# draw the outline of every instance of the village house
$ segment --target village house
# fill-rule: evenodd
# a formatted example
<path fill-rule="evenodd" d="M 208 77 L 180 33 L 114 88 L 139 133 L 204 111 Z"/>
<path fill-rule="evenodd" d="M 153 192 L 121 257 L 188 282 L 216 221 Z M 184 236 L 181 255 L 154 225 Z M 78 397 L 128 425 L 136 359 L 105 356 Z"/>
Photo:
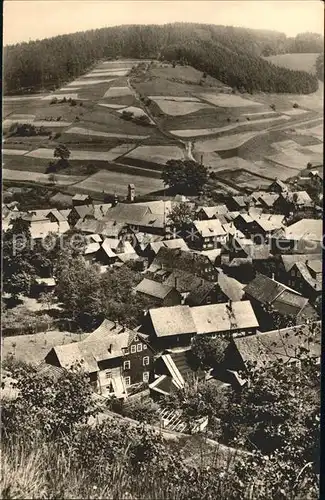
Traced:
<path fill-rule="evenodd" d="M 133 247 L 139 256 L 145 257 L 146 253 L 147 246 L 151 243 L 159 242 L 164 240 L 164 236 L 140 232 L 129 232 L 129 240 L 131 243 Z"/>
<path fill-rule="evenodd" d="M 179 292 L 173 287 L 145 278 L 134 288 L 134 292 L 147 298 L 150 299 L 151 307 L 166 307 L 173 306 L 181 304 L 182 298 Z"/>
<path fill-rule="evenodd" d="M 219 215 L 225 215 L 228 211 L 227 207 L 223 204 L 224 205 L 208 206 L 201 206 L 197 208 L 196 213 L 197 220 L 208 220 L 218 218 Z"/>
<path fill-rule="evenodd" d="M 103 238 L 107 237 L 116 239 L 120 239 L 125 233 L 125 227 L 123 223 L 118 223 L 114 221 L 99 221 L 91 219 L 84 220 L 79 220 L 73 228 L 82 234 L 86 235 L 91 234 L 99 234 Z"/>
<path fill-rule="evenodd" d="M 229 210 L 232 211 L 236 211 L 241 212 L 246 211 L 249 202 L 249 198 L 245 196 L 232 196 L 227 199 L 226 204 Z"/>
<path fill-rule="evenodd" d="M 262 214 L 258 217 L 253 219 L 249 227 L 250 235 L 255 244 L 263 244 L 268 242 L 270 237 L 278 230 L 283 228 L 285 226 L 284 221 L 285 217 L 281 215 L 266 214 Z"/>
<path fill-rule="evenodd" d="M 217 248 L 221 248 L 221 245 L 226 242 L 226 234 L 219 220 L 217 219 L 212 219 L 210 220 L 194 221 L 192 225 L 190 225 L 184 233 L 184 237 L 189 247 L 200 251 L 212 249 Z"/>
<path fill-rule="evenodd" d="M 306 191 L 297 191 L 293 192 L 287 192 L 281 193 L 277 199 L 274 204 L 274 210 L 278 213 L 288 216 L 291 214 L 296 214 L 298 213 L 303 215 L 306 217 L 313 217 L 315 210 L 314 205 L 310 197 Z"/>
<path fill-rule="evenodd" d="M 289 282 L 291 275 L 291 270 L 295 263 L 301 262 L 306 263 L 307 261 L 311 262 L 315 261 L 316 266 L 319 266 L 318 262 L 322 262 L 321 254 L 284 254 L 278 256 L 277 263 L 275 271 L 275 278 L 279 281 L 288 285 L 291 286 Z M 322 271 L 312 276 L 316 279 L 320 279 L 322 275 Z"/>
<path fill-rule="evenodd" d="M 137 259 L 138 257 L 134 249 L 129 241 L 123 239 L 105 238 L 104 240 L 98 249 L 96 255 L 96 260 L 103 265 L 112 265 L 119 261 L 124 262 L 133 259 Z"/>
<path fill-rule="evenodd" d="M 299 366 L 302 363 L 309 357 L 313 358 L 318 363 L 320 363 L 321 349 L 321 330 L 319 322 L 312 331 L 308 325 L 290 327 L 269 331 L 251 336 L 231 339 L 229 344 L 225 351 L 223 364 L 224 372 L 228 371 L 229 375 L 233 375 L 239 372 L 245 372 L 249 365 L 255 365 L 257 369 L 265 368 L 271 365 L 275 362 L 279 362 L 284 365 L 289 364 L 295 364 Z M 232 377 L 234 385 L 238 387 L 238 381 L 236 377 Z"/>
<path fill-rule="evenodd" d="M 92 205 L 92 198 L 87 194 L 75 194 L 72 198 L 72 202 L 73 206 L 88 205 Z"/>
<path fill-rule="evenodd" d="M 275 179 L 275 181 L 273 181 L 267 189 L 268 192 L 276 193 L 279 194 L 284 193 L 289 191 L 289 187 L 282 181 L 278 179 Z"/>
<path fill-rule="evenodd" d="M 148 277 L 154 279 L 159 278 L 159 274 L 165 275 L 174 271 L 183 271 L 186 273 L 191 274 L 210 281 L 217 281 L 218 272 L 217 268 L 213 265 L 209 257 L 206 256 L 201 253 L 197 252 L 184 251 L 180 249 L 172 249 L 163 247 L 159 249 L 158 253 L 151 264 L 147 271 Z"/>
<path fill-rule="evenodd" d="M 79 221 L 83 221 L 86 215 L 92 213 L 93 213 L 93 206 L 94 205 L 91 204 L 87 205 L 74 205 L 71 210 L 68 216 L 68 220 L 70 227 L 74 227 L 77 223 Z"/>
<path fill-rule="evenodd" d="M 302 219 L 297 222 L 281 229 L 273 234 L 271 239 L 272 245 L 272 253 L 277 254 L 290 253 L 312 254 L 310 253 L 320 254 L 322 251 L 323 229 L 322 228 L 323 224 L 321 219 Z"/>
<path fill-rule="evenodd" d="M 254 279 L 244 289 L 245 297 L 251 301 L 253 307 L 261 329 L 262 331 L 266 331 L 272 328 L 283 327 L 289 324 L 298 325 L 318 320 L 318 315 L 315 309 L 311 305 L 306 297 L 304 297 L 299 293 L 285 285 L 274 280 L 262 274 L 257 273 Z"/>
<path fill-rule="evenodd" d="M 142 253 L 142 255 L 148 259 L 149 263 L 151 263 L 162 247 L 173 249 L 180 249 L 184 251 L 190 251 L 185 241 L 181 238 L 174 238 L 172 239 L 164 240 L 153 242 L 149 242 L 148 244 Z"/>
<path fill-rule="evenodd" d="M 105 397 L 128 398 L 128 388 L 136 384 L 149 383 L 151 370 L 154 362 L 154 354 L 146 336 L 109 320 L 104 320 L 102 324 L 82 341 L 53 347 L 45 357 L 45 363 L 70 370 L 73 365 L 80 363 L 89 375 L 91 384 L 95 392 Z"/>
<path fill-rule="evenodd" d="M 319 297 L 321 297 L 322 291 L 322 260 L 319 256 L 318 260 L 315 255 L 308 256 L 304 255 L 298 255 L 298 257 L 302 257 L 304 258 L 292 259 L 291 263 L 286 262 L 286 266 L 282 266 L 280 273 L 281 273 L 282 281 L 290 287 L 299 292 L 313 303 Z M 296 255 L 291 256 L 283 256 L 283 261 L 286 261 L 286 257 L 296 257 Z M 288 271 L 284 273 L 283 267 L 287 267 Z"/>
<path fill-rule="evenodd" d="M 224 303 L 191 307 L 184 305 L 166 308 L 150 309 L 144 318 L 141 330 L 148 335 L 153 345 L 158 350 L 182 346 L 189 346 L 194 335 L 209 335 L 209 337 L 214 338 L 219 335 L 227 335 L 234 336 L 254 334 L 259 325 L 251 305 L 249 301 L 233 302 L 229 301 L 228 303 Z"/>
<path fill-rule="evenodd" d="M 191 348 L 187 348 L 181 348 L 166 350 L 161 355 L 156 358 L 153 369 L 153 381 L 149 384 L 150 394 L 153 399 L 159 401 L 162 396 L 168 396 L 179 389 L 183 389 L 186 383 L 190 383 L 194 380 L 205 380 L 205 373 L 197 367 L 197 362 L 192 353 Z"/>
<path fill-rule="evenodd" d="M 67 221 L 63 217 L 57 210 L 47 210 L 43 211 L 32 211 L 21 215 L 22 219 L 30 223 L 30 231 L 32 239 L 42 239 L 46 237 L 49 233 L 53 233 L 59 235 L 63 234 L 69 230 L 69 226 Z"/>

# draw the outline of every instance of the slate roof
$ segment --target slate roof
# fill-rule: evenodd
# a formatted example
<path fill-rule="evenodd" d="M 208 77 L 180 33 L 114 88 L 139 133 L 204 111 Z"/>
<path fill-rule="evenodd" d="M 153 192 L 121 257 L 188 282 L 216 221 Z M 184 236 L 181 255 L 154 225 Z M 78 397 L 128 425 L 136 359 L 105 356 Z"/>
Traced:
<path fill-rule="evenodd" d="M 242 208 L 245 208 L 246 204 L 246 197 L 242 196 L 233 196 L 232 199 L 233 200 Z"/>
<path fill-rule="evenodd" d="M 226 205 L 217 205 L 215 206 L 199 206 L 197 210 L 197 212 L 203 211 L 208 218 L 210 219 L 218 215 L 225 215 L 228 211 Z"/>
<path fill-rule="evenodd" d="M 164 299 L 173 289 L 173 288 L 164 284 L 145 278 L 134 288 L 134 291 L 159 299 Z"/>
<path fill-rule="evenodd" d="M 50 199 L 54 204 L 57 203 L 64 205 L 72 206 L 72 201 L 73 197 L 70 195 L 63 193 L 59 192 L 50 198 Z"/>
<path fill-rule="evenodd" d="M 118 203 L 117 205 L 109 209 L 105 215 L 104 220 L 112 220 L 129 224 L 136 225 L 140 225 L 144 218 L 150 211 L 148 207 L 136 204 L 128 204 Z"/>
<path fill-rule="evenodd" d="M 186 305 L 181 306 L 163 307 L 162 308 L 150 309 L 148 313 L 151 319 L 157 337 L 163 337 L 186 334 L 192 334 L 196 333 L 196 327 L 193 320 L 190 307 Z"/>
<path fill-rule="evenodd" d="M 210 219 L 212 220 L 202 221 L 194 221 L 193 224 L 196 230 L 202 237 L 206 237 L 221 236 L 225 235 L 225 231 L 222 227 L 221 222 L 217 219 Z"/>
<path fill-rule="evenodd" d="M 90 373 L 99 371 L 98 363 L 105 360 L 123 356 L 123 350 L 129 346 L 137 336 L 137 332 L 128 329 L 108 320 L 104 320 L 98 328 L 82 341 L 54 347 L 53 349 L 57 356 L 61 367 L 68 369 L 77 362 L 81 362 L 85 370 Z"/>
<path fill-rule="evenodd" d="M 163 283 L 168 286 L 174 287 L 181 293 L 186 293 L 194 291 L 199 289 L 205 283 L 212 283 L 208 282 L 202 278 L 186 272 L 184 271 L 175 269 L 172 273 L 168 274 Z"/>
<path fill-rule="evenodd" d="M 228 276 L 223 273 L 218 273 L 218 284 L 221 290 L 226 296 L 229 299 L 235 302 L 242 300 L 244 294 L 243 290 L 244 286 L 240 282 L 233 278 Z"/>
<path fill-rule="evenodd" d="M 298 191 L 294 192 L 289 192 L 283 195 L 282 193 L 282 195 L 286 201 L 289 201 L 290 203 L 294 203 L 297 205 L 305 205 L 309 206 L 312 205 L 312 201 L 310 197 L 306 191 Z"/>
<path fill-rule="evenodd" d="M 75 194 L 72 199 L 75 201 L 84 201 L 88 199 L 89 197 L 89 195 L 85 194 Z"/>
<path fill-rule="evenodd" d="M 191 306 L 198 306 L 202 304 L 207 296 L 213 291 L 215 287 L 215 283 L 205 280 L 201 280 L 199 284 L 197 286 L 193 287 L 186 299 L 186 303 Z"/>
<path fill-rule="evenodd" d="M 189 251 L 189 249 L 185 241 L 181 238 L 178 238 L 174 239 L 158 241 L 150 243 L 150 246 L 156 255 L 157 254 L 160 248 L 164 247 L 167 248 L 171 248 L 173 249 L 178 248 L 185 251 Z"/>
<path fill-rule="evenodd" d="M 284 285 L 262 274 L 257 273 L 255 278 L 243 289 L 245 294 L 263 304 L 271 304 L 286 288 Z"/>
<path fill-rule="evenodd" d="M 259 200 L 268 207 L 273 207 L 273 206 L 275 202 L 279 197 L 279 194 L 275 193 L 267 193 L 265 192 L 258 197 Z"/>
<path fill-rule="evenodd" d="M 276 179 L 276 180 L 272 182 L 268 189 L 271 190 L 272 190 L 273 186 L 277 186 L 280 187 L 281 190 L 284 191 L 288 190 L 288 186 L 282 181 L 278 179 Z"/>
<path fill-rule="evenodd" d="M 222 250 L 220 249 L 212 249 L 210 250 L 204 250 L 200 252 L 196 252 L 194 253 L 198 253 L 208 258 L 210 262 L 214 265 L 216 260 L 221 254 Z"/>
<path fill-rule="evenodd" d="M 298 240 L 302 239 L 314 241 L 322 241 L 322 229 L 323 223 L 321 219 L 302 219 L 297 222 L 283 229 L 282 238 L 290 240 Z"/>
<path fill-rule="evenodd" d="M 295 263 L 302 262 L 307 262 L 307 261 L 311 263 L 315 261 L 315 254 L 284 254 L 280 256 L 280 257 L 286 271 L 289 272 L 294 265 Z M 320 262 L 321 264 L 321 260 L 320 259 L 315 262 Z"/>
<path fill-rule="evenodd" d="M 158 252 L 152 263 L 148 269 L 148 272 L 155 272 L 162 268 L 169 271 L 178 270 L 182 270 L 188 273 L 195 274 L 199 274 L 203 272 L 206 265 L 211 263 L 208 258 L 200 253 L 186 251 L 179 249 L 173 249 L 161 247 Z"/>
<path fill-rule="evenodd" d="M 93 213 L 93 207 L 90 203 L 90 205 L 85 205 L 75 206 L 74 205 L 73 210 L 75 210 L 79 216 L 80 219 L 83 219 L 85 216 Z"/>
<path fill-rule="evenodd" d="M 310 271 L 307 266 L 305 262 L 299 262 L 295 264 L 306 284 L 308 284 L 314 291 L 319 292 L 322 290 L 322 276 L 318 279 L 313 278 L 313 277 L 310 273 Z M 321 261 L 320 264 L 322 264 Z"/>
<path fill-rule="evenodd" d="M 113 237 L 117 237 L 124 227 L 124 223 L 117 223 L 114 221 L 98 221 L 94 219 L 87 220 L 78 220 L 74 228 L 84 233 L 97 234 L 104 236 Z"/>
<path fill-rule="evenodd" d="M 230 307 L 228 303 L 213 304 L 196 307 L 191 308 L 192 314 L 196 328 L 197 334 L 204 334 L 222 332 L 227 332 L 233 330 L 255 328 L 259 326 L 259 325 L 250 302 L 249 300 L 232 303 Z"/>
<path fill-rule="evenodd" d="M 257 362 L 257 367 L 261 367 L 266 363 L 271 363 L 281 359 L 284 364 L 294 360 L 298 354 L 302 353 L 302 357 L 305 357 L 300 348 L 307 348 L 312 357 L 319 358 L 321 354 L 321 334 L 320 327 L 316 328 L 315 333 L 311 333 L 308 325 L 304 325 L 277 330 L 275 330 L 250 336 L 232 339 L 244 362 Z"/>
<path fill-rule="evenodd" d="M 313 257 L 306 260 L 306 266 L 317 274 L 318 273 L 322 273 L 322 260 L 320 259 L 314 259 Z"/>

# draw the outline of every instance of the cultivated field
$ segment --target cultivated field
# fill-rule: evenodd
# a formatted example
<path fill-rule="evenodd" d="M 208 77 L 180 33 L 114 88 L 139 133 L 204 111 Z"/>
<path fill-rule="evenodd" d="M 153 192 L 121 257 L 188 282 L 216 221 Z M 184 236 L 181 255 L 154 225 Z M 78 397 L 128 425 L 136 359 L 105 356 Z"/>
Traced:
<path fill-rule="evenodd" d="M 143 140 L 149 137 L 150 136 L 139 135 L 117 134 L 107 132 L 103 132 L 84 128 L 80 127 L 72 127 L 65 132 L 68 134 L 73 134 L 80 135 L 85 136 L 83 135 L 89 136 L 87 135 L 99 137 L 116 138 L 131 140 L 133 139 L 136 140 Z"/>
<path fill-rule="evenodd" d="M 37 172 L 28 171 L 22 170 L 14 170 L 3 168 L 2 171 L 2 176 L 3 180 L 18 181 L 28 181 L 37 183 L 46 184 L 53 183 L 53 174 L 44 174 Z M 63 175 L 55 174 L 54 178 L 56 185 L 70 185 L 75 184 L 83 180 L 84 177 L 80 176 Z"/>
<path fill-rule="evenodd" d="M 98 103 L 99 106 L 106 107 L 110 109 L 122 109 L 126 107 L 126 106 L 118 104 L 110 104 L 102 103 Z"/>
<path fill-rule="evenodd" d="M 203 93 L 199 94 L 200 99 L 207 101 L 212 104 L 219 107 L 230 108 L 246 107 L 257 106 L 261 106 L 262 104 L 258 102 L 251 100 L 245 99 L 240 96 L 236 95 L 222 94 Z"/>
<path fill-rule="evenodd" d="M 129 153 L 124 156 L 124 159 L 133 159 L 145 161 L 162 165 L 165 165 L 169 159 L 184 159 L 184 151 L 180 147 L 176 146 L 152 146 L 140 146 L 133 150 Z"/>
<path fill-rule="evenodd" d="M 220 137 L 215 139 L 199 140 L 195 142 L 195 150 L 199 152 L 206 152 L 221 151 L 229 149 L 237 148 L 258 134 L 258 132 L 246 132 L 248 133 L 237 134 L 226 136 Z"/>
<path fill-rule="evenodd" d="M 158 100 L 154 100 L 158 105 L 162 112 L 168 115 L 173 116 L 180 116 L 189 114 L 198 111 L 202 109 L 208 109 L 212 107 L 207 104 L 198 102 L 184 101 L 179 102 L 172 100 L 160 99 L 162 100 L 156 99 Z"/>
<path fill-rule="evenodd" d="M 124 111 L 132 113 L 134 116 L 135 117 L 140 117 L 145 116 L 148 118 L 149 118 L 151 124 L 155 124 L 154 123 L 149 117 L 145 111 L 141 108 L 133 106 L 130 106 L 123 109 L 124 110 L 119 110 L 118 113 L 123 114 Z"/>
<path fill-rule="evenodd" d="M 126 152 L 134 148 L 134 144 L 124 144 L 107 151 L 91 151 L 79 150 L 71 151 L 70 160 L 84 160 L 111 161 L 117 158 Z M 53 159 L 54 155 L 54 150 L 52 149 L 41 148 L 30 152 L 25 156 L 46 159 Z"/>
<path fill-rule="evenodd" d="M 104 170 L 100 170 L 100 171 L 77 184 L 74 187 L 83 192 L 92 192 L 103 193 L 103 191 L 107 193 L 115 193 L 126 196 L 127 192 L 127 187 L 129 183 L 135 183 L 137 194 L 142 195 L 161 190 L 164 188 L 163 182 L 159 179 L 151 177 L 147 177 L 140 175 L 131 175 L 127 173 L 116 172 Z"/>
<path fill-rule="evenodd" d="M 104 95 L 103 97 L 106 98 L 115 97 L 119 97 L 123 96 L 132 95 L 132 92 L 129 87 L 111 87 Z"/>

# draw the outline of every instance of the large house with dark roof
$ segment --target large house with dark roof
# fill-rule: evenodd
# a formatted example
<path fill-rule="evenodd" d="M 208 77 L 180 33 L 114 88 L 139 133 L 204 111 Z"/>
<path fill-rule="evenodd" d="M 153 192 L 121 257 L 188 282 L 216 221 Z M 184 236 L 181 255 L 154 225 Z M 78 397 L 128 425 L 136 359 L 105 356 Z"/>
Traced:
<path fill-rule="evenodd" d="M 106 397 L 126 398 L 128 394 L 128 388 L 134 384 L 149 383 L 150 375 L 154 360 L 154 354 L 145 335 L 129 329 L 109 320 L 104 320 L 102 324 L 82 341 L 53 347 L 45 358 L 46 363 L 69 370 L 78 362 L 88 374 L 94 391 Z"/>
<path fill-rule="evenodd" d="M 221 248 L 222 244 L 226 242 L 226 233 L 218 219 L 212 219 L 208 220 L 204 220 L 194 221 L 184 232 L 184 237 L 189 247 L 198 250 L 208 250 L 217 248 Z"/>
<path fill-rule="evenodd" d="M 150 340 L 157 350 L 168 349 L 168 348 L 189 346 L 193 337 L 197 335 L 208 335 L 213 338 L 219 335 L 239 336 L 244 335 L 254 334 L 258 326 L 258 322 L 251 305 L 249 301 L 233 302 L 215 304 L 193 307 L 186 305 L 164 308 L 150 309 L 145 316 L 141 327 L 141 331 L 148 335 Z"/>
<path fill-rule="evenodd" d="M 271 240 L 272 253 L 277 254 L 289 253 L 294 254 L 294 253 L 307 254 L 321 254 L 322 250 L 323 230 L 323 223 L 322 219 L 310 219 L 306 218 L 292 224 L 279 230 L 272 235 Z"/>
<path fill-rule="evenodd" d="M 149 299 L 153 307 L 166 307 L 171 306 L 180 305 L 182 300 L 181 294 L 172 286 L 170 286 L 145 278 L 134 288 L 134 292 L 145 297 Z"/>
<path fill-rule="evenodd" d="M 276 281 L 258 272 L 255 277 L 244 289 L 245 297 L 251 302 L 259 322 L 260 328 L 263 332 L 273 328 L 286 326 L 289 322 L 293 325 L 300 325 L 306 323 L 306 321 L 315 321 L 319 319 L 316 311 L 311 305 L 306 297 L 304 297 L 299 293 L 283 284 Z"/>

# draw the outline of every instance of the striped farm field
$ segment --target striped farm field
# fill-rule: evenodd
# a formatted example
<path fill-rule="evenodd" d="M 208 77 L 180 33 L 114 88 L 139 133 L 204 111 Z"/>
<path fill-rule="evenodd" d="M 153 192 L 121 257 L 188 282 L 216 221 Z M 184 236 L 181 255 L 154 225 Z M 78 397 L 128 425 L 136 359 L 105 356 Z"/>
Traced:
<path fill-rule="evenodd" d="M 92 175 L 75 186 L 77 188 L 86 192 L 90 191 L 93 192 L 98 192 L 102 193 L 103 191 L 111 193 L 115 193 L 122 195 L 127 193 L 127 187 L 129 183 L 135 184 L 137 194 L 143 195 L 163 189 L 164 187 L 163 181 L 157 178 L 141 176 L 142 175 L 131 175 L 128 173 L 124 173 L 105 170 L 100 170 L 100 171 Z"/>
<path fill-rule="evenodd" d="M 248 132 L 246 133 L 236 134 L 229 136 L 225 136 L 215 139 L 199 140 L 195 142 L 195 150 L 199 152 L 206 152 L 221 151 L 229 149 L 233 149 L 239 147 L 252 138 L 259 134 L 259 132 Z"/>
<path fill-rule="evenodd" d="M 98 103 L 99 106 L 105 107 L 111 109 L 121 109 L 126 108 L 126 105 L 116 104 L 110 104 L 102 103 Z"/>
<path fill-rule="evenodd" d="M 97 131 L 80 127 L 72 127 L 65 132 L 68 134 L 72 134 L 90 136 L 105 137 L 110 138 L 114 138 L 141 140 L 147 139 L 147 138 L 151 136 L 137 135 L 120 134 L 105 132 Z"/>
<path fill-rule="evenodd" d="M 64 93 L 62 94 L 51 94 L 42 98 L 42 100 L 46 100 L 61 99 L 72 99 L 77 100 L 78 98 L 78 94 L 76 93 Z"/>
<path fill-rule="evenodd" d="M 67 85 L 71 86 L 84 86 L 95 85 L 105 83 L 109 83 L 115 80 L 117 78 L 113 78 L 109 79 L 101 79 L 77 80 L 74 82 Z"/>
<path fill-rule="evenodd" d="M 87 160 L 108 161 L 112 161 L 134 147 L 134 144 L 124 144 L 106 151 L 93 151 L 77 150 L 71 151 L 70 160 Z M 26 157 L 48 159 L 53 159 L 54 155 L 54 149 L 40 148 L 27 154 Z"/>
<path fill-rule="evenodd" d="M 83 75 L 83 78 L 94 78 L 108 76 L 126 76 L 129 72 L 131 70 L 127 69 L 118 69 L 114 70 L 115 69 L 111 70 L 99 71 L 94 71 L 86 75 Z"/>
<path fill-rule="evenodd" d="M 146 161 L 152 163 L 156 163 L 161 165 L 165 165 L 168 160 L 173 159 L 184 159 L 184 151 L 179 147 L 175 145 L 162 146 L 156 145 L 150 146 L 140 146 L 133 150 L 131 152 L 124 156 L 124 159 L 130 158 L 132 159 Z"/>
<path fill-rule="evenodd" d="M 12 124 L 17 123 L 26 124 L 26 123 L 34 125 L 36 127 L 48 127 L 52 128 L 67 127 L 73 125 L 71 124 L 73 123 L 60 120 L 61 121 L 45 120 L 33 120 L 27 119 L 29 120 L 23 119 L 7 119 L 3 121 L 3 127 L 6 128 L 11 126 Z"/>
<path fill-rule="evenodd" d="M 51 182 L 51 174 L 45 174 L 37 172 L 21 170 L 14 170 L 3 168 L 2 171 L 2 176 L 3 180 L 20 181 L 27 181 L 47 184 L 47 183 Z M 63 175 L 55 174 L 55 183 L 59 185 L 71 185 L 82 181 L 85 178 L 80 176 Z"/>
<path fill-rule="evenodd" d="M 2 154 L 5 155 L 18 156 L 22 156 L 28 153 L 29 152 L 28 150 L 12 149 L 8 149 L 4 148 L 6 149 L 2 149 Z"/>
<path fill-rule="evenodd" d="M 198 96 L 204 100 L 219 107 L 231 108 L 244 107 L 257 106 L 261 106 L 261 104 L 257 102 L 242 98 L 241 96 L 230 94 L 218 94 L 206 93 L 202 93 Z"/>
<path fill-rule="evenodd" d="M 150 99 L 154 101 L 164 101 L 185 102 L 200 102 L 200 100 L 198 98 L 189 96 L 166 96 L 162 95 L 160 96 L 149 96 Z"/>

